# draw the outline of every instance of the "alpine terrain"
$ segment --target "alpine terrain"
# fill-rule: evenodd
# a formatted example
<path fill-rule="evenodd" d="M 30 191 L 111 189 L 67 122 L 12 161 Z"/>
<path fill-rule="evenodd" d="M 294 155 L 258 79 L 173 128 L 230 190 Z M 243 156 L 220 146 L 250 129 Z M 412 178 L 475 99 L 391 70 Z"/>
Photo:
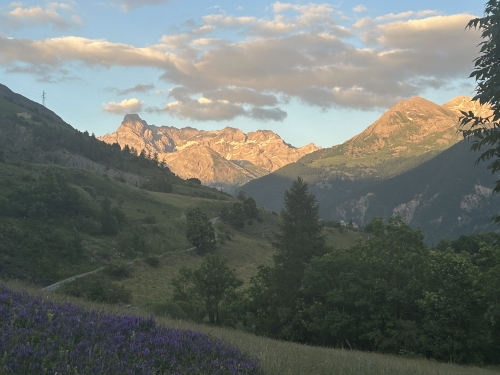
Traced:
<path fill-rule="evenodd" d="M 297 160 L 307 154 L 321 149 L 312 143 L 300 148 L 296 148 L 284 142 L 276 133 L 266 130 L 260 130 L 246 134 L 238 129 L 227 127 L 221 130 L 207 131 L 199 130 L 189 127 L 178 129 L 174 127 L 149 125 L 136 114 L 130 114 L 125 116 L 124 120 L 116 132 L 98 138 L 110 144 L 117 143 L 122 147 L 128 146 L 135 149 L 139 152 L 143 150 L 148 153 L 157 155 L 158 160 L 165 162 L 172 171 L 182 178 L 198 178 L 203 184 L 228 190 L 233 187 L 241 185 L 253 179 L 261 177 Z"/>

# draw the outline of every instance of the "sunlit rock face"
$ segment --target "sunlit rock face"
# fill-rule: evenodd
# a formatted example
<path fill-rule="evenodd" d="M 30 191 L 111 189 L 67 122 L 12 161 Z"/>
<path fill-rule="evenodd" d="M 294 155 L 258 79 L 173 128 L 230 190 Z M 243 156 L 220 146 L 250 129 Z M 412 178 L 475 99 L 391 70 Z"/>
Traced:
<path fill-rule="evenodd" d="M 263 176 L 297 160 L 307 154 L 320 149 L 312 143 L 300 148 L 296 148 L 288 144 L 277 134 L 268 130 L 260 130 L 246 134 L 239 129 L 228 127 L 221 130 L 207 131 L 199 130 L 189 127 L 179 129 L 174 127 L 149 125 L 136 114 L 130 114 L 125 116 L 124 120 L 115 132 L 98 138 L 108 143 L 118 143 L 122 148 L 126 145 L 139 151 L 143 149 L 152 154 L 157 153 L 159 161 L 164 161 L 174 173 L 183 178 L 195 177 L 200 179 L 203 184 L 224 188 L 241 185 L 253 179 Z"/>

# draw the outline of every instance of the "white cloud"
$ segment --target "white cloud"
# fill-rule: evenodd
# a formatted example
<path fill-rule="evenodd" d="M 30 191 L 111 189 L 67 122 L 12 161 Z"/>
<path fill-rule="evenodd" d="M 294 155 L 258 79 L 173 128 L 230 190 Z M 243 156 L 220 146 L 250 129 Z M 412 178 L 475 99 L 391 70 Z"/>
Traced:
<path fill-rule="evenodd" d="M 360 13 L 360 12 L 364 12 L 368 10 L 366 6 L 360 4 L 360 5 L 355 6 L 357 7 L 352 8 L 353 12 Z"/>
<path fill-rule="evenodd" d="M 405 98 L 420 94 L 429 88 L 445 87 L 451 79 L 467 77 L 478 52 L 479 34 L 476 30 L 464 30 L 466 24 L 473 16 L 468 14 L 436 15 L 434 11 L 406 12 L 358 20 L 348 29 L 343 29 L 335 22 L 339 15 L 329 4 L 315 4 L 301 5 L 275 2 L 272 9 L 273 18 L 239 17 L 223 14 L 207 15 L 200 24 L 192 22 L 190 31 L 163 36 L 157 45 L 139 47 L 102 40 L 68 37 L 40 40 L 10 39 L 0 35 L 0 63 L 7 66 L 22 63 L 29 67 L 40 66 L 69 69 L 70 64 L 83 63 L 89 66 L 131 66 L 152 67 L 162 72 L 161 79 L 177 87 L 168 93 L 173 100 L 163 108 L 148 108 L 152 111 L 164 110 L 178 117 L 200 121 L 212 120 L 221 121 L 241 116 L 262 120 L 282 120 L 287 114 L 278 107 L 293 97 L 308 105 L 328 108 L 337 106 L 363 109 L 386 108 Z M 228 34 L 232 37 L 225 39 L 219 37 Z M 217 38 L 210 36 L 215 30 Z"/>
<path fill-rule="evenodd" d="M 175 64 L 178 59 L 175 55 L 166 53 L 161 50 L 161 46 L 157 47 L 153 46 L 142 48 L 137 48 L 133 46 L 105 41 L 72 36 L 39 40 L 8 38 L 0 35 L 0 62 L 7 63 L 21 61 L 30 64 L 37 64 L 58 65 L 73 61 L 81 61 L 88 65 L 115 66 L 163 66 L 171 63 Z"/>
<path fill-rule="evenodd" d="M 112 4 L 117 4 L 123 11 L 127 12 L 140 7 L 148 5 L 159 5 L 169 3 L 173 0 L 114 0 Z"/>
<path fill-rule="evenodd" d="M 223 100 L 229 102 L 243 104 L 249 104 L 257 106 L 274 106 L 278 104 L 278 100 L 275 95 L 266 94 L 253 90 L 245 88 L 224 88 L 213 91 L 204 93 L 203 97 L 213 100 Z"/>
<path fill-rule="evenodd" d="M 114 102 L 104 103 L 102 104 L 103 110 L 110 113 L 124 115 L 122 114 L 136 113 L 141 111 L 143 106 L 144 102 L 139 102 L 139 100 L 135 98 L 125 99 L 119 103 Z"/>
<path fill-rule="evenodd" d="M 11 29 L 29 26 L 40 26 L 49 25 L 59 29 L 66 29 L 73 28 L 82 24 L 81 18 L 75 14 L 66 14 L 72 12 L 74 4 L 72 3 L 64 3 L 50 2 L 44 7 L 39 5 L 30 7 L 23 7 L 23 4 L 16 2 L 9 5 L 12 10 L 0 13 L 0 20 L 4 26 Z M 60 14 L 62 10 L 64 14 Z"/>
<path fill-rule="evenodd" d="M 151 84 L 138 84 L 132 87 L 128 88 L 124 90 L 119 90 L 118 93 L 120 95 L 127 95 L 134 92 L 147 92 L 153 90 L 155 87 L 153 83 L 149 83 Z"/>

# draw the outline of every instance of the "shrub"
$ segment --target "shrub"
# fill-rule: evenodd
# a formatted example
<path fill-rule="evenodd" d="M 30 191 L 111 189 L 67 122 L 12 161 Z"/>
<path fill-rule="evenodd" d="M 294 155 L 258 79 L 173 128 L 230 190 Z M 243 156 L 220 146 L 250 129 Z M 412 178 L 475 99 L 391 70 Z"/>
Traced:
<path fill-rule="evenodd" d="M 154 268 L 158 267 L 160 263 L 160 261 L 158 257 L 150 256 L 146 258 L 145 261 L 148 265 Z"/>
<path fill-rule="evenodd" d="M 130 266 L 127 264 L 121 261 L 117 260 L 114 260 L 108 264 L 105 268 L 104 272 L 108 275 L 114 278 L 120 279 L 123 278 L 128 278 L 132 276 L 132 272 Z"/>

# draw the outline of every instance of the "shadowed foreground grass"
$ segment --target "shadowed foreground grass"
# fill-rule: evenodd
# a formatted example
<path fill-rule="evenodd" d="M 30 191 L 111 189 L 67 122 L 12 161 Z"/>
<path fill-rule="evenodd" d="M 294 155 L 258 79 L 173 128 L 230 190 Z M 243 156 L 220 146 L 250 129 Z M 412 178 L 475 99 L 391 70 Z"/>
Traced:
<path fill-rule="evenodd" d="M 266 374 L 297 375 L 418 375 L 491 375 L 499 373 L 495 371 L 481 368 L 460 366 L 440 363 L 423 359 L 411 359 L 395 356 L 301 345 L 259 337 L 244 332 L 228 329 L 196 324 L 189 322 L 173 320 L 162 317 L 155 317 L 157 322 L 168 327 L 200 331 L 238 347 L 259 361 Z M 56 302 L 72 302 L 85 308 L 98 310 L 116 314 L 126 314 L 142 316 L 150 315 L 144 310 L 86 302 L 81 300 L 54 294 L 47 294 L 46 297 Z M 32 294 L 38 295 L 42 294 L 41 290 L 18 282 L 10 281 L 4 283 L 13 290 L 25 290 Z"/>

